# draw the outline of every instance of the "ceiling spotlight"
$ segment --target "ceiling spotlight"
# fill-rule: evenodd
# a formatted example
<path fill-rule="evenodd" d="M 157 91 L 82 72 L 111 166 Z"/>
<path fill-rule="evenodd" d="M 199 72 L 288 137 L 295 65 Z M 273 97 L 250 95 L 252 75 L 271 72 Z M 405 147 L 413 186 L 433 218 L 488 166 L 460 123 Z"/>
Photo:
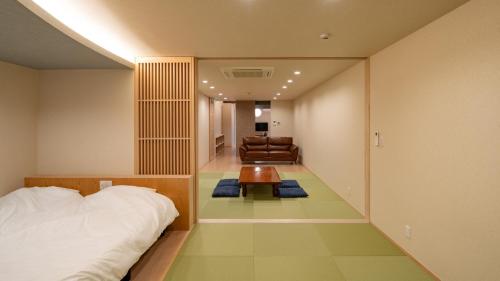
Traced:
<path fill-rule="evenodd" d="M 293 80 L 290 79 L 286 81 L 289 83 L 293 83 Z"/>
<path fill-rule="evenodd" d="M 215 87 L 214 86 L 210 86 L 210 89 L 214 89 Z"/>
<path fill-rule="evenodd" d="M 319 37 L 321 38 L 319 39 L 325 40 L 329 39 L 330 35 L 329 33 L 321 33 Z"/>
<path fill-rule="evenodd" d="M 226 100 L 229 98 L 225 97 L 222 99 Z"/>
<path fill-rule="evenodd" d="M 277 100 L 277 97 L 274 97 L 273 100 Z"/>
<path fill-rule="evenodd" d="M 294 75 L 300 75 L 301 73 L 301 71 L 294 71 Z"/>
<path fill-rule="evenodd" d="M 275 94 L 278 96 L 279 96 L 282 94 L 280 93 Z"/>
<path fill-rule="evenodd" d="M 209 82 L 207 80 L 203 80 L 202 83 L 207 84 Z"/>
<path fill-rule="evenodd" d="M 281 87 L 284 89 L 287 89 L 287 86 L 285 85 Z"/>
<path fill-rule="evenodd" d="M 224 94 L 222 93 L 218 93 L 219 96 L 222 96 Z"/>

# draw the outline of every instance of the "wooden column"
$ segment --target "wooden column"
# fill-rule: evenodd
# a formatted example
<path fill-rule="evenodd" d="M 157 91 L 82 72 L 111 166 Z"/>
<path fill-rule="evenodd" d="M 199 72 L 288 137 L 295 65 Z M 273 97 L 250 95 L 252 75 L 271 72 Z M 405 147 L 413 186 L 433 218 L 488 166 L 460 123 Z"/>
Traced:
<path fill-rule="evenodd" d="M 195 57 L 144 57 L 136 59 L 135 73 L 135 173 L 139 175 L 192 175 L 194 187 L 190 193 L 191 221 L 195 222 L 197 217 L 196 210 L 198 180 L 197 173 L 197 131 L 196 127 L 197 109 L 197 97 L 195 90 L 197 70 Z"/>
<path fill-rule="evenodd" d="M 196 170 L 195 119 L 196 115 L 195 108 L 195 62 L 193 57 L 148 57 L 138 59 L 136 63 L 135 120 L 135 170 L 138 175 L 194 175 Z"/>

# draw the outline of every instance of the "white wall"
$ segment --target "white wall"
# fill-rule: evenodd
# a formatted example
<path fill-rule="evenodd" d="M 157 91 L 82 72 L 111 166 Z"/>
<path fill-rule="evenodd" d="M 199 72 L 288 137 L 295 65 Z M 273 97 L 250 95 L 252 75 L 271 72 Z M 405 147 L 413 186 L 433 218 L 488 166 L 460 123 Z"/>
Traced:
<path fill-rule="evenodd" d="M 364 144 L 365 132 L 365 63 L 361 62 L 332 78 L 295 100 L 294 107 L 294 142 L 299 146 L 302 162 L 306 166 L 360 212 L 364 213 L 365 205 L 364 154 L 365 148 Z"/>
<path fill-rule="evenodd" d="M 271 101 L 271 121 L 269 125 L 270 127 L 271 136 L 280 137 L 292 137 L 293 135 L 294 106 L 293 101 L 286 100 L 284 101 Z"/>
<path fill-rule="evenodd" d="M 223 102 L 221 101 L 215 101 L 214 104 L 214 137 L 216 137 L 223 133 L 222 130 L 222 108 Z"/>
<path fill-rule="evenodd" d="M 209 98 L 201 93 L 199 93 L 198 96 L 198 167 L 200 168 L 209 162 Z"/>
<path fill-rule="evenodd" d="M 372 128 L 380 130 L 384 139 L 383 147 L 372 149 L 372 219 L 375 224 L 443 280 L 456 281 L 467 281 L 476 280 L 487 281 L 500 280 L 500 97 L 500 0 L 473 0 L 373 56 L 371 61 L 372 99 Z M 404 238 L 404 227 L 407 223 L 413 228 L 412 239 Z"/>
<path fill-rule="evenodd" d="M 235 121 L 236 123 L 235 116 L 235 104 L 233 103 L 224 103 L 222 107 L 222 125 L 224 136 L 224 146 L 229 147 L 235 147 L 236 143 L 235 134 L 236 133 L 235 126 L 236 126 Z"/>
<path fill-rule="evenodd" d="M 271 109 L 263 109 L 261 110 L 262 114 L 258 117 L 256 115 L 255 119 L 255 123 L 260 122 L 270 123 L 271 121 Z M 270 124 L 269 125 L 270 127 Z"/>
<path fill-rule="evenodd" d="M 24 186 L 23 181 L 24 177 L 34 175 L 36 171 L 36 119 L 39 75 L 37 71 L 27 68 L 7 63 L 0 62 L 0 176 L 0 196 L 20 187 Z"/>
<path fill-rule="evenodd" d="M 268 136 L 271 129 L 271 109 L 262 109 L 262 113 L 259 117 L 255 116 L 255 122 L 256 123 L 268 123 Z M 257 135 L 262 135 L 265 133 L 261 132 L 256 132 Z M 254 114 L 255 115 L 255 111 Z M 255 124 L 253 125 L 255 126 Z"/>
<path fill-rule="evenodd" d="M 49 70 L 41 71 L 40 82 L 40 97 L 38 121 L 37 160 L 37 170 L 39 174 L 66 175 L 128 175 L 134 173 L 134 120 L 133 97 L 133 71 L 129 70 Z"/>

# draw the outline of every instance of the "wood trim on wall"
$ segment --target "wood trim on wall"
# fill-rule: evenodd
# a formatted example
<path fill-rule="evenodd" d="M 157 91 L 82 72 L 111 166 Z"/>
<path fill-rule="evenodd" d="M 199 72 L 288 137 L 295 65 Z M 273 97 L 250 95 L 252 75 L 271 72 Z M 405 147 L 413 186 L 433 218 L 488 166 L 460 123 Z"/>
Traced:
<path fill-rule="evenodd" d="M 198 106 L 199 108 L 198 99 L 199 99 L 198 94 L 197 88 L 198 74 L 198 60 L 193 57 L 193 65 L 191 68 L 191 75 L 192 79 L 190 83 L 190 90 L 193 94 L 192 111 L 194 116 L 191 120 L 191 128 L 193 128 L 193 139 L 191 143 L 192 147 L 191 148 L 192 153 L 191 154 L 191 173 L 193 176 L 193 192 L 192 196 L 193 204 L 191 204 L 191 211 L 192 217 L 190 218 L 192 223 L 196 223 L 198 217 L 198 213 L 199 187 L 198 159 L 198 139 L 199 135 L 198 128 Z"/>
<path fill-rule="evenodd" d="M 371 145 L 371 106 L 370 108 L 371 100 L 371 87 L 370 58 L 365 59 L 365 156 L 364 154 L 365 162 L 365 168 L 364 166 L 365 174 L 365 219 L 368 219 L 370 222 L 371 210 L 371 159 L 370 155 Z"/>
<path fill-rule="evenodd" d="M 393 244 L 397 246 L 402 252 L 416 263 L 423 270 L 431 275 L 435 280 L 439 281 L 441 280 L 435 273 L 430 270 L 422 263 L 418 260 L 409 252 L 402 247 L 394 240 L 388 235 L 384 232 L 381 229 L 371 222 L 368 223 L 375 228 L 384 238 L 388 240 Z"/>
<path fill-rule="evenodd" d="M 192 198 L 194 182 L 192 176 L 135 176 L 131 177 L 29 177 L 25 178 L 25 186 L 30 187 L 39 186 L 37 187 L 55 186 L 68 188 L 78 190 L 84 196 L 99 192 L 99 182 L 103 180 L 108 181 L 112 181 L 114 185 L 128 185 L 153 188 L 159 193 L 169 197 L 174 203 L 180 214 L 180 215 L 171 225 L 171 230 L 189 230 L 192 225 L 192 214 L 193 204 Z"/>
<path fill-rule="evenodd" d="M 201 60 L 364 60 L 368 58 L 369 57 L 330 57 L 326 56 L 328 57 L 199 57 L 196 59 Z"/>

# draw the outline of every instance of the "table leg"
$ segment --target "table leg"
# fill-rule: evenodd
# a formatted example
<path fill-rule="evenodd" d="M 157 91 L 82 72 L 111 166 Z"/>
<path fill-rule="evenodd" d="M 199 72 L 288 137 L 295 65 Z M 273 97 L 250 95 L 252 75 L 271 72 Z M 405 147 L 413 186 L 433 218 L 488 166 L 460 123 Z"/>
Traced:
<path fill-rule="evenodd" d="M 278 184 L 273 184 L 273 195 L 274 197 L 278 197 L 279 195 L 279 193 Z"/>
<path fill-rule="evenodd" d="M 246 184 L 242 184 L 242 196 L 245 197 L 246 197 L 247 193 L 247 188 Z"/>

